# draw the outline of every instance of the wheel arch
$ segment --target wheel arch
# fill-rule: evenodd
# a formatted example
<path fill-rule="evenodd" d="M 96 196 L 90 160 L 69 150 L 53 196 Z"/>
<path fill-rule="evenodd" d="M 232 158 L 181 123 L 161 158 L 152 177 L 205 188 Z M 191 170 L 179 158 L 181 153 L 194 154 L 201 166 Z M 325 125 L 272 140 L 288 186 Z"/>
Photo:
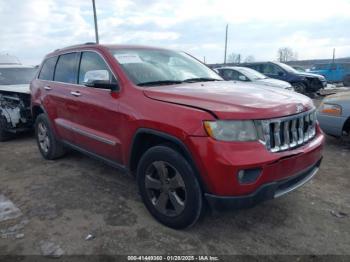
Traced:
<path fill-rule="evenodd" d="M 170 147 L 179 152 L 189 163 L 193 169 L 201 187 L 204 192 L 208 192 L 207 187 L 202 178 L 196 164 L 195 163 L 188 148 L 180 139 L 176 137 L 163 132 L 151 129 L 145 128 L 138 129 L 133 138 L 131 145 L 131 149 L 129 155 L 128 163 L 128 167 L 131 172 L 134 172 L 137 168 L 138 163 L 144 153 L 150 148 L 157 145 L 165 145 Z"/>

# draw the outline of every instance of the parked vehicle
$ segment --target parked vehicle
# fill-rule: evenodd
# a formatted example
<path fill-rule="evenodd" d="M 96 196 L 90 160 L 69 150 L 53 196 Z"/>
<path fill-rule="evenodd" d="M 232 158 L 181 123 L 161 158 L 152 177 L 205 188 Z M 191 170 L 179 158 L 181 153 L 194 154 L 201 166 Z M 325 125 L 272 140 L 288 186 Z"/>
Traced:
<path fill-rule="evenodd" d="M 350 138 L 350 92 L 343 92 L 328 96 L 323 100 L 318 110 L 317 117 L 321 127 L 324 132 L 329 135 L 339 137 L 344 136 Z"/>
<path fill-rule="evenodd" d="M 25 66 L 18 64 L 5 64 L 1 63 L 0 66 L 0 141 L 5 141 L 13 137 L 14 134 L 25 131 L 32 128 L 32 121 L 30 103 L 30 96 L 29 83 L 34 77 L 37 69 L 33 67 Z"/>
<path fill-rule="evenodd" d="M 214 208 L 236 208 L 249 207 L 262 201 L 282 196 L 309 181 L 317 173 L 321 161 L 324 138 L 315 117 L 315 108 L 311 99 L 293 92 L 265 87 L 232 83 L 226 81 L 206 66 L 187 54 L 164 49 L 148 47 L 88 44 L 61 49 L 47 55 L 42 64 L 37 78 L 31 82 L 33 116 L 35 120 L 36 137 L 39 149 L 44 159 L 55 159 L 64 155 L 66 146 L 102 160 L 122 170 L 136 175 L 141 196 L 149 212 L 160 222 L 170 227 L 179 229 L 194 225 L 207 203 Z"/>
<path fill-rule="evenodd" d="M 245 82 L 248 84 L 267 86 L 276 87 L 288 90 L 294 90 L 290 83 L 284 81 L 271 78 L 268 77 L 262 74 L 257 71 L 250 68 L 244 67 L 239 67 L 235 66 L 237 67 L 222 67 L 214 69 L 219 73 L 219 75 L 228 81 L 236 81 Z"/>
<path fill-rule="evenodd" d="M 339 82 L 343 82 L 345 86 L 350 86 L 350 63 L 332 63 L 328 64 L 317 64 L 311 67 L 311 70 L 308 72 L 315 73 L 321 75 L 322 75 L 328 80 L 326 81 L 336 83 Z"/>
<path fill-rule="evenodd" d="M 275 62 L 258 62 L 256 63 L 243 64 L 244 66 L 249 67 L 260 72 L 261 73 L 269 77 L 289 82 L 294 88 L 298 92 L 304 94 L 314 93 L 327 86 L 326 80 L 323 76 L 304 72 L 300 72 L 296 70 L 290 66 L 283 63 Z"/>
<path fill-rule="evenodd" d="M 292 66 L 292 68 L 294 68 L 296 70 L 300 72 L 306 72 L 306 71 L 303 67 L 299 66 Z"/>

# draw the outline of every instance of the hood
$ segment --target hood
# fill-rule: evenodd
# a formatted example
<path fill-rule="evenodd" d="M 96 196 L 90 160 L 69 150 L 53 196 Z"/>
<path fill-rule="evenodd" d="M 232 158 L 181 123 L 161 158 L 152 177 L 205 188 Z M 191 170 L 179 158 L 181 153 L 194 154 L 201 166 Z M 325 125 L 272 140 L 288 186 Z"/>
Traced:
<path fill-rule="evenodd" d="M 15 92 L 17 93 L 30 94 L 30 85 L 28 84 L 23 84 L 19 85 L 0 85 L 0 91 Z"/>
<path fill-rule="evenodd" d="M 261 79 L 254 81 L 254 82 L 268 86 L 283 88 L 289 88 L 291 87 L 290 83 L 280 80 L 269 78 L 264 78 L 266 79 Z"/>
<path fill-rule="evenodd" d="M 314 107 L 311 99 L 303 95 L 283 89 L 258 85 L 250 85 L 242 83 L 235 83 L 227 81 L 220 81 L 216 82 L 209 82 L 175 85 L 152 87 L 144 88 L 144 94 L 151 99 L 188 106 L 205 110 L 211 112 L 221 119 L 266 119 L 292 115 L 297 113 L 297 105 L 304 104 L 304 111 L 308 110 Z"/>
<path fill-rule="evenodd" d="M 332 102 L 334 103 L 342 101 L 350 101 L 350 91 L 346 91 L 348 92 L 340 92 L 336 94 L 327 96 L 328 97 L 324 98 L 323 102 Z"/>
<path fill-rule="evenodd" d="M 310 73 L 306 72 L 298 72 L 299 77 L 300 76 L 309 77 L 313 77 L 317 78 L 321 80 L 325 80 L 324 76 L 317 74 Z"/>

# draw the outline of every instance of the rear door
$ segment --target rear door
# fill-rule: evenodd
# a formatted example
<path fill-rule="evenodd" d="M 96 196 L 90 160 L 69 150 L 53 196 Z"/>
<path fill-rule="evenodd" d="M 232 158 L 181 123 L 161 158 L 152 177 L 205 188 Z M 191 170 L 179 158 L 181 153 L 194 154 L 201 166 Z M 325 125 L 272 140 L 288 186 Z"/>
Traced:
<path fill-rule="evenodd" d="M 81 148 L 115 162 L 121 163 L 121 150 L 120 135 L 119 131 L 121 127 L 121 118 L 118 111 L 118 100 L 119 94 L 111 92 L 109 89 L 101 89 L 85 86 L 84 81 L 87 72 L 97 71 L 107 71 L 110 78 L 110 83 L 117 83 L 116 78 L 101 54 L 93 51 L 85 51 L 81 53 L 79 70 L 78 85 L 74 87 L 74 98 L 77 109 L 74 115 L 75 144 Z"/>
<path fill-rule="evenodd" d="M 74 100 L 71 94 L 74 87 L 77 83 L 77 73 L 78 57 L 78 53 L 74 52 L 60 55 L 56 64 L 53 80 L 53 82 L 48 85 L 47 92 L 50 93 L 51 98 L 48 106 L 45 106 L 45 108 L 50 108 L 50 119 L 54 120 L 54 125 L 61 139 L 70 142 L 74 142 L 74 133 L 71 128 L 70 128 L 74 121 L 73 116 L 77 109 L 74 103 Z"/>

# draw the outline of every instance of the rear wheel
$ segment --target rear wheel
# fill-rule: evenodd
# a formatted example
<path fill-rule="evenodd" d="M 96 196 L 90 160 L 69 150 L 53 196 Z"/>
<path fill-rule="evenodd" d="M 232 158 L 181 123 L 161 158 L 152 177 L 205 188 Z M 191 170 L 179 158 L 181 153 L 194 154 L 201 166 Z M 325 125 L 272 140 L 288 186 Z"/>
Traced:
<path fill-rule="evenodd" d="M 56 139 L 53 132 L 48 119 L 46 115 L 45 114 L 41 114 L 37 117 L 35 125 L 35 130 L 36 138 L 39 150 L 42 155 L 45 159 L 51 160 L 56 159 L 64 155 L 65 154 L 65 150 L 61 142 Z"/>
<path fill-rule="evenodd" d="M 200 216 L 203 208 L 202 194 L 201 189 L 191 166 L 181 154 L 172 148 L 165 146 L 155 146 L 147 151 L 142 157 L 139 163 L 137 171 L 137 176 L 138 184 L 141 196 L 145 205 L 151 214 L 161 223 L 171 228 L 180 229 L 188 227 L 196 223 Z"/>

